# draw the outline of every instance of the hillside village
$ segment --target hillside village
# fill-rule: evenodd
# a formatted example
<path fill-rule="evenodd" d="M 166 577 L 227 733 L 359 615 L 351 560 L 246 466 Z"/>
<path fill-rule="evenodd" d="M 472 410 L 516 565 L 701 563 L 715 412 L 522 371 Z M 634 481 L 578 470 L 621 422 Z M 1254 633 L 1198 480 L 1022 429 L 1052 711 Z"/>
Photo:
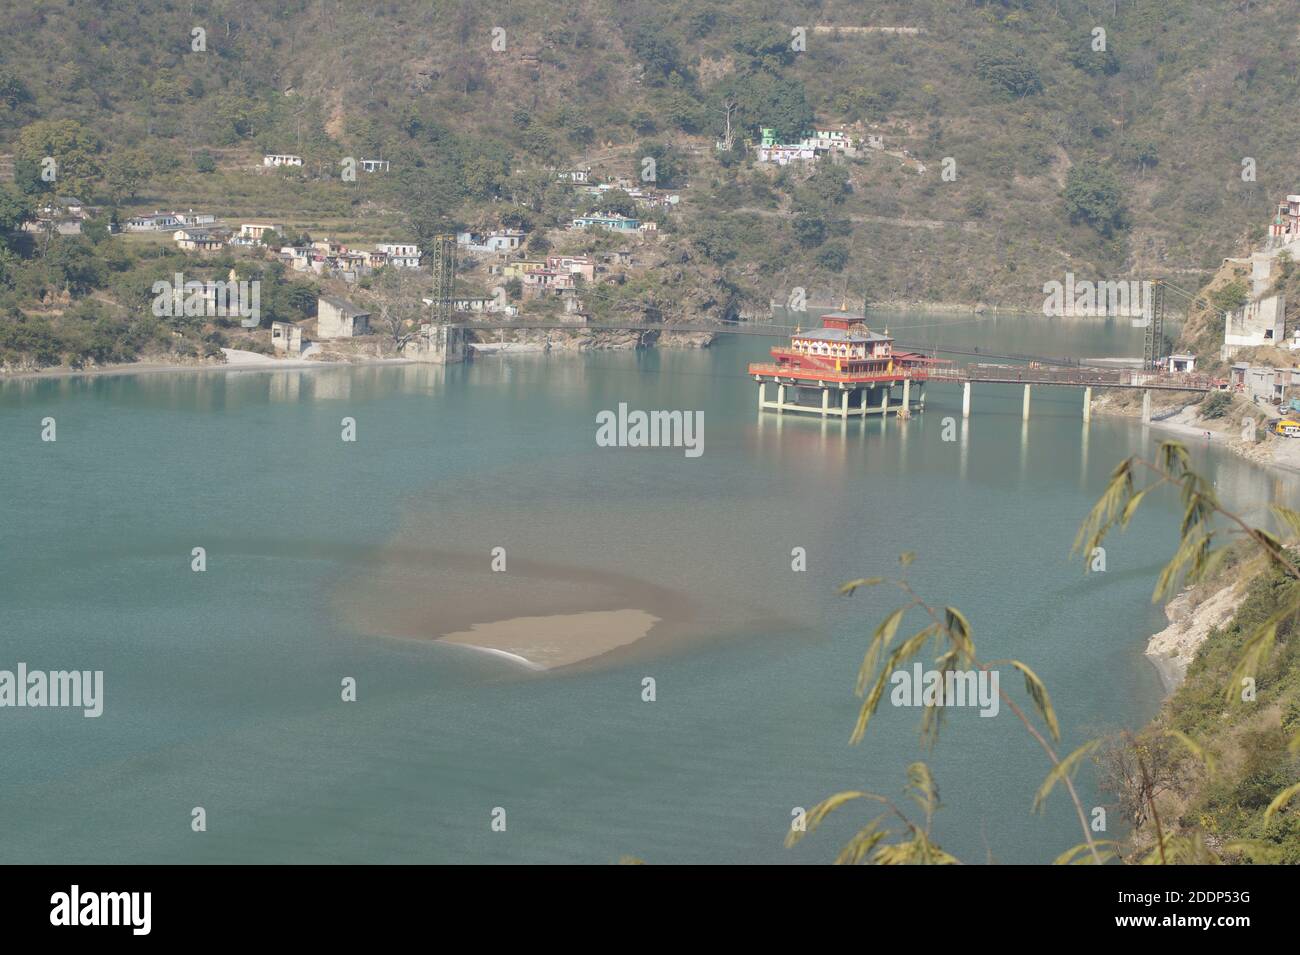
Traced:
<path fill-rule="evenodd" d="M 1300 158 L 1289 135 L 1300 88 L 1296 9 L 1280 0 L 1071 4 L 1048 0 L 583 1 L 579 2 L 244 0 L 98 4 L 29 0 L 0 8 L 0 369 L 25 434 L 20 489 L 87 508 L 16 510 L 35 620 L 60 604 L 48 567 L 84 573 L 82 556 L 45 560 L 49 511 L 83 527 L 110 497 L 143 556 L 102 577 L 104 613 L 72 586 L 92 650 L 167 656 L 174 621 L 148 604 L 164 588 L 182 615 L 214 595 L 246 616 L 267 609 L 276 638 L 239 626 L 232 645 L 300 674 L 288 633 L 325 678 L 304 681 L 309 702 L 277 699 L 266 763 L 284 767 L 282 736 L 307 725 L 306 768 L 323 734 L 305 715 L 357 702 L 355 677 L 336 702 L 332 666 L 360 674 L 364 702 L 388 691 L 418 725 L 430 706 L 407 707 L 439 640 L 472 637 L 428 672 L 470 734 L 427 760 L 429 732 L 409 733 L 412 780 L 474 755 L 475 700 L 524 692 L 544 709 L 547 685 L 609 696 L 597 659 L 641 663 L 636 641 L 658 628 L 670 653 L 696 624 L 728 635 L 705 663 L 737 661 L 741 697 L 762 678 L 816 718 L 828 712 L 811 667 L 832 666 L 858 622 L 822 614 L 835 640 L 775 642 L 806 589 L 787 573 L 836 565 L 844 535 L 814 531 L 812 566 L 777 539 L 766 590 L 726 563 L 738 538 L 695 520 L 702 574 L 688 573 L 690 501 L 726 500 L 713 516 L 770 537 L 774 488 L 931 519 L 874 535 L 941 542 L 922 568 L 1010 637 L 1043 647 L 1040 606 L 1053 610 L 1051 670 L 1065 739 L 1042 681 L 1016 660 L 1017 683 L 1034 706 L 1018 715 L 1050 759 L 1033 777 L 1053 830 L 1070 791 L 1086 841 L 1135 858 L 1152 819 L 1161 856 L 1258 861 L 1242 838 L 1300 851 L 1300 736 L 1296 656 L 1292 542 L 1241 526 L 1288 573 L 1262 577 L 1233 551 L 1220 571 L 1254 579 L 1251 598 L 1206 627 L 1180 696 L 1143 732 L 1155 705 L 1127 668 L 1137 656 L 1121 613 L 1172 537 L 1149 524 L 1075 582 L 1057 576 L 1039 550 L 1101 492 L 1102 531 L 1124 528 L 1148 488 L 1177 482 L 1165 516 L 1183 531 L 1168 581 L 1202 566 L 1222 499 L 1300 534 L 1300 512 L 1286 509 L 1300 464 Z M 542 837 L 599 827 L 604 790 L 547 758 L 547 739 L 520 765 L 517 732 L 483 759 L 519 769 L 526 794 L 545 776 L 593 796 Z M 555 645 L 589 627 L 608 641 L 549 685 L 540 671 L 500 682 L 491 668 L 533 663 L 532 649 L 479 642 L 500 628 Z M 961 611 L 934 612 L 908 579 L 892 625 L 914 616 L 925 626 L 878 676 L 932 634 L 984 680 L 1009 661 L 980 663 Z M 583 438 L 640 403 L 647 421 L 712 424 L 706 472 L 672 441 Z M 172 844 L 193 792 L 213 809 L 215 848 L 231 856 L 229 800 L 185 781 L 205 777 L 193 746 L 164 766 L 163 794 L 183 792 L 179 823 L 139 851 Z M 943 788 L 993 862 L 983 826 L 1018 763 L 990 786 L 984 763 Z M 919 862 L 947 857 L 929 835 L 939 784 L 919 762 L 906 775 L 925 823 L 901 800 Z M 349 857 L 397 815 L 341 813 L 349 791 L 314 808 L 345 820 L 329 852 Z M 336 509 L 328 532 L 302 524 L 307 487 L 344 490 L 365 507 Z M 734 332 L 714 353 L 558 361 L 513 353 L 707 347 Z M 243 720 L 274 680 L 217 685 L 211 698 Z M 124 799 L 144 791 L 153 739 L 133 758 L 70 779 L 129 772 Z M 863 861 L 902 846 L 871 822 L 840 859 Z M 284 493 L 247 495 L 237 467 L 256 458 Z M 1084 764 L 1110 769 L 1130 790 L 1075 792 Z M 1264 706 L 1238 721 L 1233 692 L 1247 662 Z M 378 668 L 360 635 L 386 615 L 410 617 L 384 637 Z M 1124 729 L 1114 751 L 1070 738 L 1112 718 Z M 529 799 L 514 801 L 507 853 L 529 845 Z M 1259 476 L 1197 449 L 1218 447 L 1291 473 Z M 1002 560 L 956 566 L 1002 524 Z M 177 687 L 203 691 L 186 644 L 176 652 Z M 507 537 L 513 578 L 498 589 L 497 545 L 474 531 Z M 33 763 L 55 805 L 77 786 Z M 1017 559 L 1029 576 L 1002 602 L 995 590 Z M 263 853 L 266 828 L 246 812 L 234 822 Z M 811 832 L 842 799 L 791 816 Z M 969 422 L 974 383 L 989 394 L 987 419 Z M 772 773 L 778 828 L 794 794 Z M 695 588 L 724 579 L 739 589 L 697 597 L 662 569 Z M 155 488 L 139 508 L 117 486 Z M 389 640 L 410 628 L 420 660 Z M 625 641 L 612 618 L 646 618 Z M 805 745 L 806 767 L 840 765 Z M 480 508 L 484 480 L 510 477 Z M 764 335 L 773 361 L 746 362 Z M 1101 645 L 1114 671 L 1087 671 Z M 58 444 L 43 407 L 61 405 Z M 1093 410 L 1135 420 L 1093 426 Z M 202 454 L 167 454 L 199 435 Z M 952 495 L 979 508 L 934 507 Z"/>
<path fill-rule="evenodd" d="M 1203 289 L 1193 296 L 1178 290 L 1188 300 L 1187 319 L 1164 361 L 1168 372 L 1210 374 L 1218 389 L 1206 396 L 1171 391 L 1159 398 L 1152 418 L 1169 427 L 1223 443 L 1237 453 L 1262 462 L 1300 471 L 1300 315 L 1297 311 L 1300 293 L 1300 195 L 1290 194 L 1281 200 L 1259 247 L 1242 256 L 1229 256 Z M 1099 408 L 1129 415 L 1138 414 L 1139 402 L 1135 395 L 1112 392 L 1103 398 Z"/>
<path fill-rule="evenodd" d="M 590 164 L 550 170 L 553 181 L 569 193 L 573 214 L 565 223 L 530 231 L 512 224 L 524 221 L 523 216 L 502 213 L 496 225 L 454 232 L 456 282 L 449 296 L 450 313 L 467 320 L 478 314 L 525 318 L 534 314 L 578 327 L 592 324 L 589 292 L 601 286 L 619 287 L 663 264 L 665 255 L 656 247 L 661 225 L 673 231 L 675 211 L 690 207 L 689 183 L 675 190 L 657 188 L 653 171 L 636 178 L 614 171 L 596 172 Z M 83 223 L 103 219 L 109 236 L 168 239 L 177 251 L 192 257 L 200 271 L 212 260 L 230 256 L 279 263 L 285 274 L 319 281 L 318 322 L 298 324 L 270 317 L 259 331 L 232 331 L 238 345 L 284 357 L 334 360 L 416 353 L 401 333 L 380 337 L 369 323 L 369 314 L 348 303 L 335 308 L 355 309 L 359 320 L 346 327 L 319 320 L 319 306 L 349 293 L 364 299 L 386 269 L 412 270 L 414 281 L 428 285 L 428 251 L 411 241 L 383 241 L 368 246 L 296 232 L 286 225 L 269 222 L 231 222 L 215 211 L 107 209 L 52 195 L 21 226 L 32 235 L 80 236 Z M 808 130 L 793 144 L 777 143 L 772 127 L 760 127 L 741 144 L 756 164 L 773 168 L 843 163 L 859 156 L 860 149 L 884 150 L 883 136 L 858 136 L 846 128 Z M 629 347 L 646 343 L 646 336 L 589 334 L 572 339 L 547 333 L 540 347 Z M 293 172 L 306 168 L 302 155 L 274 153 L 262 156 L 261 169 Z M 471 334 L 461 346 L 434 350 L 438 360 L 459 360 L 476 348 L 499 350 L 500 342 L 476 342 Z M 392 161 L 362 159 L 358 165 L 363 175 L 390 174 Z M 668 336 L 681 344 L 708 344 L 707 335 Z M 201 284 L 207 301 L 215 301 L 216 279 Z M 516 335 L 526 348 L 539 347 L 526 330 Z M 357 338 L 355 350 L 341 349 L 339 339 Z M 422 295 L 423 305 L 433 307 L 436 300 Z M 733 148 L 724 141 L 717 142 L 717 151 Z M 426 323 L 411 319 L 412 331 Z M 333 348 L 312 347 L 330 341 Z"/>
<path fill-rule="evenodd" d="M 1300 175 L 1265 146 L 1250 161 L 1264 175 L 1209 186 L 1203 152 L 1225 120 L 1202 113 L 1186 130 L 1161 127 L 1161 112 L 1118 95 L 1128 88 L 1181 105 L 1186 96 L 1168 73 L 1148 73 L 1151 51 L 1201 75 L 1197 54 L 1219 63 L 1221 51 L 1201 43 L 1197 11 L 1114 10 L 1113 49 L 1094 50 L 1089 19 L 1059 8 L 1032 22 L 1003 9 L 960 10 L 948 18 L 888 2 L 865 24 L 861 12 L 832 3 L 806 28 L 726 13 L 732 3 L 683 15 L 641 8 L 576 15 L 571 30 L 552 30 L 543 11 L 517 9 L 502 48 L 490 46 L 486 14 L 463 4 L 450 23 L 403 1 L 373 18 L 345 9 L 334 14 L 362 46 L 337 50 L 310 16 L 287 25 L 251 7 L 224 27 L 220 55 L 155 43 L 149 68 L 100 76 L 103 94 L 118 103 L 115 124 L 97 122 L 86 81 L 62 86 L 32 68 L 13 73 L 0 116 L 0 178 L 18 193 L 7 222 L 22 234 L 0 276 L 0 292 L 24 324 L 4 331 L 7 366 L 87 365 L 168 350 L 211 361 L 234 344 L 266 350 L 272 321 L 311 321 L 317 294 L 349 297 L 373 312 L 393 294 L 387 272 L 410 272 L 400 294 L 425 310 L 405 313 L 410 329 L 430 318 L 499 316 L 575 328 L 507 336 L 531 347 L 705 344 L 710 336 L 664 334 L 673 324 L 764 320 L 796 290 L 809 304 L 1036 311 L 1043 280 L 1069 270 L 1103 276 L 1161 277 L 1194 286 L 1215 273 L 1224 253 L 1255 241 L 1259 208 Z M 272 284 L 263 327 L 142 324 L 134 284 L 177 271 L 162 249 L 184 257 L 201 280 L 216 280 L 233 266 Z M 184 15 L 167 12 L 113 23 L 125 37 L 189 36 Z M 64 59 L 72 55 L 40 3 L 21 26 Z M 1265 111 L 1288 99 L 1284 74 L 1266 70 L 1250 93 Z M 454 235 L 454 283 L 436 287 L 435 245 Z M 1268 30 L 1270 13 L 1244 25 L 1243 44 Z M 1236 71 L 1203 78 L 1223 98 Z M 44 160 L 60 157 L 57 182 L 43 179 Z M 239 62 L 271 64 L 261 75 L 241 74 Z M 611 322 L 645 332 L 600 333 Z"/>

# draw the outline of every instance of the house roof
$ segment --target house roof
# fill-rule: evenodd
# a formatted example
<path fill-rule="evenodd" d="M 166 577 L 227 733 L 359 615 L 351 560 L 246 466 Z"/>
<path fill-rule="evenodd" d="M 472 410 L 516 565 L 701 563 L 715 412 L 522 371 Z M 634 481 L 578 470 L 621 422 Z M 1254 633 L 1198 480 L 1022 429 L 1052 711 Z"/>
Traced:
<path fill-rule="evenodd" d="M 318 296 L 320 301 L 325 301 L 346 316 L 353 317 L 368 315 L 368 311 L 359 308 L 347 300 L 340 297 L 322 294 Z"/>
<path fill-rule="evenodd" d="M 849 342 L 891 341 L 891 337 L 872 331 L 864 327 L 860 329 L 820 328 L 797 332 L 791 337 L 826 341 Z"/>

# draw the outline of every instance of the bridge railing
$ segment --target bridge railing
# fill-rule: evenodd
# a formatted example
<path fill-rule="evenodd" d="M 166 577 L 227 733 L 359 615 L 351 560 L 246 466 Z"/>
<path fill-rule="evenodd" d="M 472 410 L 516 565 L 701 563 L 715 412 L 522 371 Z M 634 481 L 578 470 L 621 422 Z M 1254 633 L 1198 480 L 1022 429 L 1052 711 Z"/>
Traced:
<path fill-rule="evenodd" d="M 1138 369 L 1116 369 L 1041 367 L 1014 365 L 974 364 L 961 367 L 935 368 L 930 371 L 930 379 L 957 381 L 980 381 L 1089 387 L 1117 387 L 1207 391 L 1218 387 L 1219 381 L 1207 375 L 1147 371 Z"/>

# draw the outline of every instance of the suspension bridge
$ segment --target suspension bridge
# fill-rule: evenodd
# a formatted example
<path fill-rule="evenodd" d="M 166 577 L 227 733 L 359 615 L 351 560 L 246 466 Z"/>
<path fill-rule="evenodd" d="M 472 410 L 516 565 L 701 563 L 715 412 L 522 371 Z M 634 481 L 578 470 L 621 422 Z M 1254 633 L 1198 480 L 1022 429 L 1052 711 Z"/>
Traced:
<path fill-rule="evenodd" d="M 1150 419 L 1152 391 L 1206 393 L 1224 387 L 1224 383 L 1206 375 L 1165 370 L 1164 346 L 1165 290 L 1194 303 L 1197 296 L 1163 281 L 1153 282 L 1139 325 L 1144 331 L 1144 353 L 1140 367 L 1117 367 L 1115 363 L 1072 356 L 990 352 L 974 347 L 893 340 L 894 350 L 929 357 L 930 361 L 866 375 L 845 373 L 834 360 L 806 355 L 799 375 L 790 374 L 788 365 L 751 364 L 750 373 L 759 384 L 759 408 L 845 417 L 924 408 L 924 388 L 927 381 L 958 383 L 963 387 L 963 417 L 970 417 L 972 386 L 977 383 L 1023 386 L 1023 417 L 1028 420 L 1033 386 L 1083 389 L 1083 418 L 1090 420 L 1093 388 L 1126 389 L 1143 391 L 1143 421 Z M 675 333 L 790 338 L 800 332 L 800 326 L 763 322 L 686 323 L 606 322 L 598 323 L 485 317 L 479 320 L 449 322 L 450 327 L 484 332 L 512 330 L 547 331 L 587 334 L 598 332 L 636 333 L 647 344 L 662 335 Z M 799 391 L 821 391 L 820 407 L 798 403 Z M 950 365 L 937 361 L 940 354 L 982 359 L 961 365 Z M 770 382 L 778 387 L 776 402 L 767 401 L 765 387 Z M 891 401 L 894 388 L 901 389 L 901 402 Z M 793 402 L 785 401 L 787 387 L 797 396 Z M 851 396 L 858 404 L 850 408 Z"/>

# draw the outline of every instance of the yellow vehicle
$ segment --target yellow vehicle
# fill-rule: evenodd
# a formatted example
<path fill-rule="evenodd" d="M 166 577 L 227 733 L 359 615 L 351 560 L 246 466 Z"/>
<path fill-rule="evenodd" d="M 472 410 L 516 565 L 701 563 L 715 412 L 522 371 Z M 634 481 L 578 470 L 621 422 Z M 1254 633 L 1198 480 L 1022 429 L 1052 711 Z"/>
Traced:
<path fill-rule="evenodd" d="M 1273 432 L 1277 435 L 1289 437 L 1300 437 L 1300 421 L 1293 418 L 1283 418 L 1276 421 L 1273 426 Z"/>

